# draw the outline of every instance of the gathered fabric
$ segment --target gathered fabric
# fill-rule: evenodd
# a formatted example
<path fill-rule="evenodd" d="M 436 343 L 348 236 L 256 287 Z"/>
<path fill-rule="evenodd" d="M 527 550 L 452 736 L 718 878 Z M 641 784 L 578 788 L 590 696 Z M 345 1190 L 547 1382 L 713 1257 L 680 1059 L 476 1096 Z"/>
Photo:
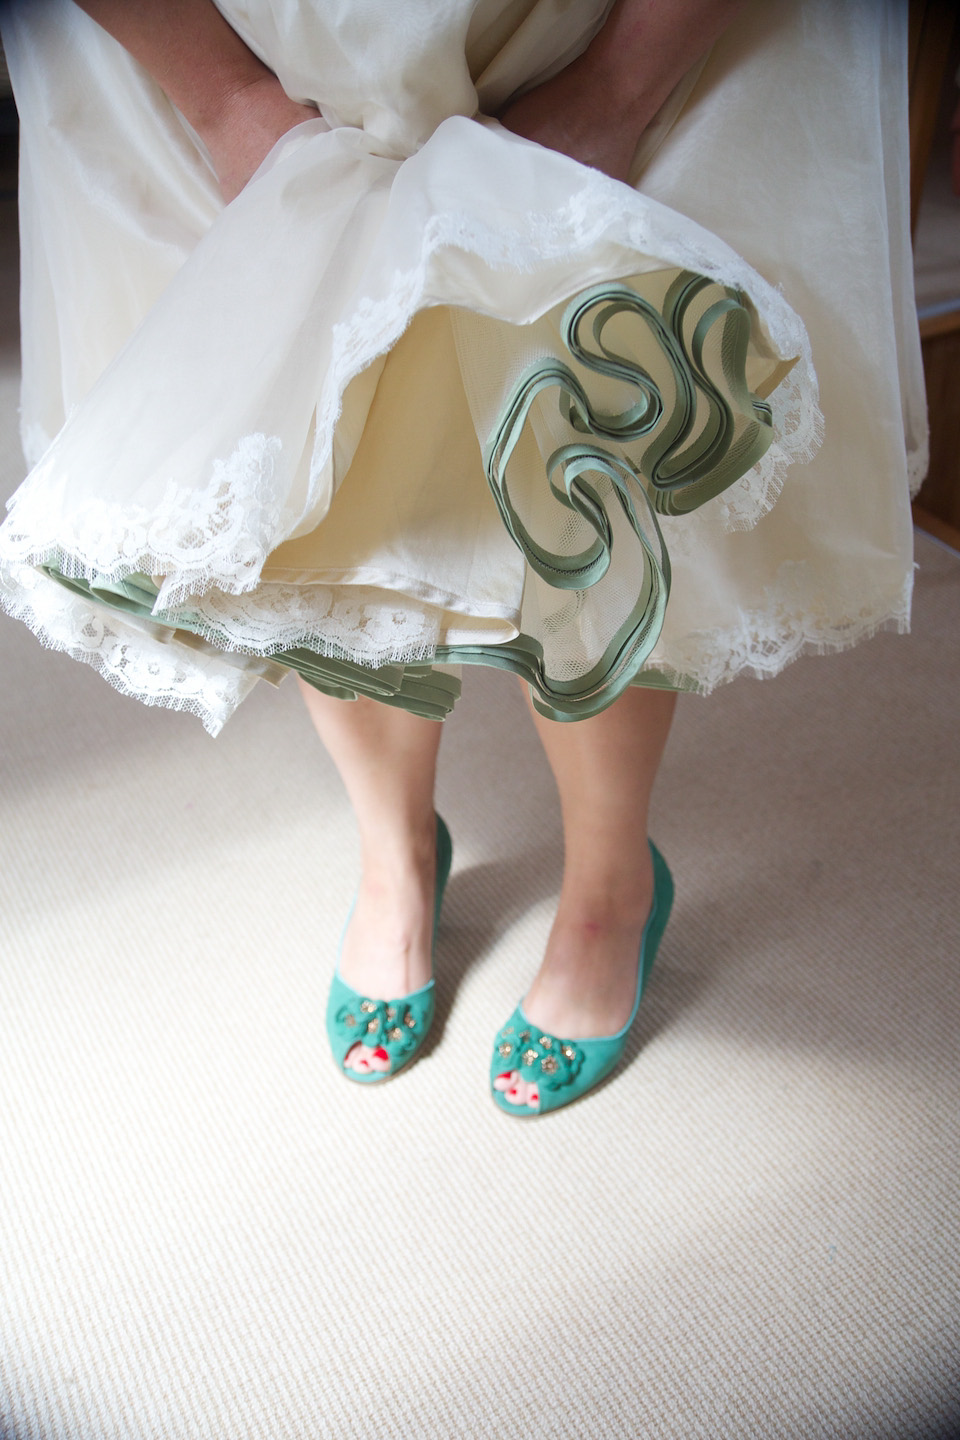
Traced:
<path fill-rule="evenodd" d="M 411 14 L 382 0 L 302 5 L 286 0 L 221 3 L 221 11 L 295 98 L 317 104 L 319 114 L 282 138 L 242 193 L 224 208 L 203 147 L 142 68 L 68 0 L 48 0 L 7 13 L 3 35 L 23 124 L 23 439 L 31 469 L 0 528 L 0 601 L 48 643 L 88 662 L 125 693 L 197 714 L 214 734 L 259 679 L 277 682 L 292 670 L 334 696 L 366 695 L 438 719 L 456 702 L 461 664 L 496 665 L 523 676 L 540 711 L 562 721 L 594 715 L 634 682 L 706 691 L 739 673 L 771 674 L 805 650 L 843 648 L 884 625 L 907 627 L 912 563 L 908 490 L 924 469 L 925 422 L 906 229 L 905 7 L 898 3 L 777 0 L 749 7 L 669 100 L 645 136 L 628 186 L 514 135 L 488 116 L 511 94 L 554 73 L 588 43 L 609 8 L 595 0 L 434 0 Z"/>

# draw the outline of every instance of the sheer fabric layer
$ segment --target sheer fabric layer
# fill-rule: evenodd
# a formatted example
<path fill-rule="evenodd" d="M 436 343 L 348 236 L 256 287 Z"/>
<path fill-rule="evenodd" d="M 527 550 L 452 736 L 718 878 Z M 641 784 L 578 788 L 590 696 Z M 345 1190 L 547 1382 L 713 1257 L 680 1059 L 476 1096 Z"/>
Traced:
<path fill-rule="evenodd" d="M 681 270 L 739 294 L 752 331 L 745 379 L 769 408 L 768 445 L 740 478 L 693 513 L 655 515 L 672 563 L 672 593 L 657 646 L 643 656 L 645 678 L 705 689 L 743 669 L 770 674 L 803 648 L 834 648 L 908 614 L 910 564 L 904 432 L 921 448 L 916 363 L 904 290 L 898 8 L 853 3 L 841 18 L 814 0 L 753 7 L 718 46 L 639 176 L 637 193 L 467 115 L 476 95 L 514 81 L 523 69 L 524 36 L 542 32 L 550 6 L 529 5 L 505 39 L 490 8 L 450 5 L 431 11 L 432 34 L 467 57 L 438 101 L 448 118 L 424 121 L 421 91 L 362 76 L 386 118 L 319 119 L 290 133 L 237 202 L 221 214 L 202 155 L 155 87 L 73 7 L 55 0 L 6 24 L 24 125 L 25 322 L 24 435 L 38 466 L 16 497 L 1 539 L 5 603 L 51 642 L 97 664 L 120 689 L 200 713 L 215 731 L 268 659 L 305 653 L 396 680 L 401 670 L 454 659 L 546 664 L 554 680 L 578 686 L 616 639 L 645 589 L 642 548 L 611 475 L 586 477 L 621 534 L 604 575 L 582 589 L 547 587 L 512 534 L 482 461 L 500 416 L 530 367 L 570 357 L 557 332 L 566 303 L 593 286 L 622 280 L 657 303 Z M 584 551 L 584 511 L 560 513 L 545 476 L 554 450 L 585 439 L 562 415 L 556 386 L 534 409 L 507 486 L 550 553 Z M 850 149 L 870 157 L 852 188 L 833 81 L 844 64 L 870 80 L 883 123 L 851 113 Z M 275 63 L 306 9 L 276 1 L 227 15 Z M 761 137 L 739 90 L 772 96 L 802 57 L 802 144 L 786 139 L 798 118 L 772 107 Z M 828 239 L 841 207 L 846 227 L 883 202 L 889 244 L 854 259 Z M 63 124 L 83 67 L 98 77 L 87 134 Z M 155 588 L 149 615 L 119 612 L 116 590 L 146 574 Z M 803 313 L 827 388 L 827 443 L 813 461 L 821 433 L 809 340 L 793 309 Z M 619 380 L 588 376 L 599 411 L 626 404 Z M 124 267 L 124 294 L 92 257 L 105 238 Z M 531 78 L 561 60 L 541 38 L 524 63 Z M 562 44 L 576 49 L 603 15 L 587 6 Z M 62 210 L 77 205 L 78 254 L 64 254 Z M 108 134 L 116 156 L 92 181 L 93 154 Z M 79 585 L 71 594 L 34 567 L 52 566 Z M 812 22 L 829 31 L 831 47 L 804 45 Z M 147 178 L 148 204 L 128 179 L 132 158 Z M 435 700 L 446 707 L 454 690 L 441 671 Z M 765 149 L 779 142 L 777 180 L 771 182 Z M 616 451 L 640 472 L 643 447 Z M 80 303 L 85 276 L 93 276 L 92 310 Z M 650 554 L 660 542 L 645 520 Z"/>

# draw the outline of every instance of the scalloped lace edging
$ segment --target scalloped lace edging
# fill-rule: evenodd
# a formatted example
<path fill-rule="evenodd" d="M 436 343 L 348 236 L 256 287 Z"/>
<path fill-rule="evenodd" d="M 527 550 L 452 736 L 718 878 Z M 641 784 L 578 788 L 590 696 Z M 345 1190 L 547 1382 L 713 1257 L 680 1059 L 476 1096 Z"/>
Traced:
<path fill-rule="evenodd" d="M 187 650 L 175 641 L 166 642 L 128 622 L 123 615 L 87 601 L 29 567 L 0 567 L 0 606 L 13 617 L 24 621 L 43 644 L 91 666 L 117 691 L 145 703 L 197 715 L 210 735 L 216 736 L 256 682 L 257 677 L 231 666 L 217 657 Z"/>
<path fill-rule="evenodd" d="M 774 347 L 782 357 L 798 357 L 795 366 L 770 396 L 775 439 L 762 459 L 724 494 L 712 502 L 724 530 L 749 530 L 771 507 L 781 491 L 789 467 L 809 463 L 823 442 L 824 422 L 819 407 L 819 390 L 807 329 L 780 292 L 721 240 L 713 251 L 672 234 L 657 206 L 641 215 L 623 203 L 622 185 L 598 173 L 555 214 L 530 214 L 523 226 L 505 231 L 459 214 L 434 214 L 425 227 L 420 264 L 396 275 L 389 296 L 359 302 L 351 319 L 334 326 L 330 366 L 317 409 L 317 426 L 310 471 L 311 502 L 331 460 L 334 433 L 348 384 L 396 343 L 424 298 L 430 264 L 435 254 L 447 248 L 467 251 L 491 268 L 530 273 L 542 264 L 571 260 L 608 236 L 615 219 L 623 225 L 622 242 L 638 252 L 664 259 L 668 267 L 693 270 L 751 296 Z M 716 251 L 724 252 L 723 264 L 718 261 Z"/>
<path fill-rule="evenodd" d="M 333 326 L 331 359 L 319 400 L 305 514 L 314 506 L 332 456 L 334 432 L 348 384 L 395 343 L 425 299 L 433 257 L 443 249 L 466 251 L 491 268 L 530 274 L 541 265 L 575 259 L 605 238 L 679 268 L 694 270 L 750 295 L 779 354 L 801 358 L 771 398 L 776 438 L 763 459 L 725 494 L 710 503 L 724 530 L 751 528 L 776 499 L 789 466 L 810 460 L 822 436 L 815 375 L 805 328 L 780 293 L 719 239 L 709 246 L 676 234 L 674 213 L 650 203 L 640 208 L 624 201 L 623 186 L 595 172 L 560 212 L 528 215 L 511 228 L 496 227 L 459 212 L 434 214 L 424 228 L 418 265 L 394 276 L 388 295 L 359 301 L 349 319 Z M 73 518 L 69 535 L 59 521 L 59 489 L 49 483 L 48 472 L 56 463 L 56 443 L 12 499 L 2 541 L 4 559 L 25 564 L 52 563 L 71 578 L 119 580 L 135 572 L 165 576 L 157 608 L 169 608 L 217 589 L 237 596 L 256 587 L 268 553 L 290 533 L 300 519 L 282 508 L 273 480 L 282 438 L 258 433 L 242 436 L 227 458 L 215 460 L 207 484 L 193 489 L 170 480 L 156 505 L 123 504 L 92 497 Z"/>
<path fill-rule="evenodd" d="M 44 644 L 93 666 L 114 688 L 145 703 L 195 714 L 214 736 L 256 683 L 257 677 L 208 654 L 164 640 L 126 620 L 123 615 L 88 602 L 38 572 L 0 567 L 0 606 L 26 623 Z M 707 694 L 742 674 L 770 678 L 804 655 L 845 651 L 884 629 L 908 632 L 913 573 L 906 575 L 899 594 L 866 600 L 852 589 L 844 602 L 835 596 L 817 606 L 806 601 L 810 613 L 797 622 L 798 585 L 802 587 L 804 563 L 789 562 L 781 567 L 783 582 L 768 606 L 745 614 L 737 625 L 689 636 L 682 642 L 664 645 L 649 664 L 674 683 Z M 362 605 L 345 606 L 339 625 L 324 636 L 311 636 L 308 645 L 326 658 L 355 660 L 359 664 L 430 663 L 417 641 L 408 656 L 395 633 L 393 651 L 371 645 L 370 625 L 351 632 L 347 611 L 363 620 Z M 265 644 L 247 653 L 269 654 L 278 650 L 278 644 Z M 292 620 L 288 636 L 299 635 L 299 644 L 308 638 L 304 629 L 295 633 Z M 217 644 L 217 632 L 211 615 L 208 639 Z M 379 641 L 389 638 L 390 622 L 385 620 Z M 215 619 L 222 636 L 223 613 Z"/>
<path fill-rule="evenodd" d="M 283 445 L 280 437 L 255 433 L 243 437 L 226 460 L 214 460 L 210 478 L 204 488 L 186 488 L 169 479 L 161 498 L 151 507 L 129 501 L 122 504 L 93 495 L 74 513 L 69 537 L 58 523 L 63 482 L 51 487 L 47 474 L 56 461 L 56 448 L 33 471 L 12 498 L 2 532 L 3 560 L 23 565 L 50 563 L 71 579 L 118 581 L 137 573 L 166 576 L 158 597 L 158 608 L 167 608 L 216 587 L 238 594 L 254 588 L 278 532 L 287 519 L 275 495 L 274 472 Z"/>
<path fill-rule="evenodd" d="M 789 469 L 794 466 L 807 464 L 814 458 L 823 441 L 824 421 L 817 402 L 818 386 L 809 355 L 802 355 L 794 368 L 769 397 L 773 419 L 774 439 L 767 451 L 754 467 L 713 501 L 725 532 L 751 530 L 772 507 L 782 491 Z"/>
<path fill-rule="evenodd" d="M 231 652 L 268 657 L 281 651 L 303 648 L 328 659 L 347 660 L 373 669 L 390 664 L 430 663 L 440 642 L 442 610 L 403 595 L 364 586 L 300 586 L 267 581 L 249 594 L 234 597 L 214 590 L 184 609 L 184 616 L 199 636 L 217 647 Z M 177 611 L 167 612 L 163 620 L 176 623 Z"/>
<path fill-rule="evenodd" d="M 797 604 L 806 562 L 786 562 L 781 568 L 782 583 L 763 608 L 744 613 L 738 624 L 714 631 L 694 633 L 678 643 L 664 644 L 661 652 L 655 652 L 649 664 L 673 683 L 706 695 L 741 675 L 770 679 L 803 655 L 836 653 L 850 649 L 883 630 L 909 633 L 913 580 L 912 569 L 904 579 L 899 595 L 874 596 L 870 602 L 854 589 L 814 605 L 809 597 L 804 600 L 808 613 L 801 616 Z"/>

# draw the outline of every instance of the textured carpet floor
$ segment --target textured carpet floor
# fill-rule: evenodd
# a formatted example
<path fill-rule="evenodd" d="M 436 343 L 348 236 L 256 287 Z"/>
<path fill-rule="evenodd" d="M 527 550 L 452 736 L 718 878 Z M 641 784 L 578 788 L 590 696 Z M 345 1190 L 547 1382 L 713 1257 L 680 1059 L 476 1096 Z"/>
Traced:
<path fill-rule="evenodd" d="M 4 1440 L 430 1440 L 434 1437 L 703 1440 L 939 1440 L 960 1433 L 957 982 L 959 852 L 956 735 L 960 558 L 922 538 L 914 635 L 880 637 L 848 655 L 802 661 L 774 683 L 741 682 L 708 701 L 684 700 L 658 795 L 655 835 L 676 871 L 678 902 L 624 1067 L 590 1102 L 525 1126 L 497 1113 L 485 1094 L 489 1041 L 532 975 L 549 925 L 561 861 L 555 797 L 514 686 L 498 675 L 471 674 L 445 740 L 440 799 L 457 845 L 438 951 L 440 1018 L 429 1052 L 400 1082 L 372 1092 L 341 1081 L 326 1054 L 322 1018 L 326 980 L 355 879 L 356 843 L 347 803 L 292 688 L 258 690 L 215 743 L 191 720 L 122 700 L 82 666 L 41 650 L 19 624 L 0 620 L 3 823 L 0 832 L 0 1434 Z M 17 481 L 15 352 L 0 353 L 0 421 L 6 490 Z"/>

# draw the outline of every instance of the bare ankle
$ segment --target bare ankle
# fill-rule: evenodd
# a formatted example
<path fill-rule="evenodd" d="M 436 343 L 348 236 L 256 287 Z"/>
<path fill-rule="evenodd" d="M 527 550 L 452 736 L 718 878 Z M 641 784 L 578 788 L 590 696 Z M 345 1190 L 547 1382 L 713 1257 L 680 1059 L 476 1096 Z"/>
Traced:
<path fill-rule="evenodd" d="M 381 882 L 392 876 L 404 879 L 418 877 L 434 868 L 436 852 L 436 819 L 432 808 L 428 815 L 403 820 L 398 823 L 378 824 L 361 828 L 361 849 L 364 876 L 377 877 Z"/>
<path fill-rule="evenodd" d="M 645 921 L 650 909 L 653 893 L 652 868 L 646 867 L 639 870 L 635 868 L 619 873 L 595 873 L 587 875 L 568 872 L 565 876 L 558 907 L 558 922 L 583 932 L 585 938 L 596 937 Z"/>

